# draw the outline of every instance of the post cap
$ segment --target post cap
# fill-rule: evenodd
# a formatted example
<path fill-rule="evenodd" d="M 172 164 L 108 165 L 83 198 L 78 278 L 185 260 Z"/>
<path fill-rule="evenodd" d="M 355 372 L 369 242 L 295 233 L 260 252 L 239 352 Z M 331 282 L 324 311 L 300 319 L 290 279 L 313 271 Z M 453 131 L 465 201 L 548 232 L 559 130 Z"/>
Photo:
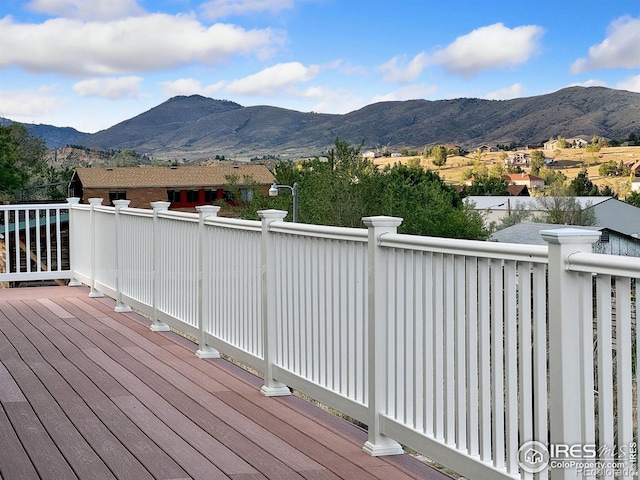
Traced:
<path fill-rule="evenodd" d="M 540 231 L 540 234 L 545 241 L 551 244 L 584 244 L 588 243 L 591 244 L 599 240 L 602 232 L 595 230 L 591 230 L 576 228 L 557 228 L 559 229 L 544 230 Z"/>

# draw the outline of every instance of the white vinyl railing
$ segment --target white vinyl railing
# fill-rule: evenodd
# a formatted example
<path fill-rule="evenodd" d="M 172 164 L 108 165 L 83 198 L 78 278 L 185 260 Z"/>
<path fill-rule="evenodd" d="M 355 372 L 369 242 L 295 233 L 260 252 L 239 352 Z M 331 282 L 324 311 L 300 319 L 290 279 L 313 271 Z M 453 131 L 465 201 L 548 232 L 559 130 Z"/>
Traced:
<path fill-rule="evenodd" d="M 66 279 L 70 278 L 71 272 L 66 253 L 66 248 L 68 225 L 68 203 L 63 204 L 9 205 L 0 205 L 0 282 L 15 281 Z"/>
<path fill-rule="evenodd" d="M 100 206 L 101 199 L 91 199 L 89 205 L 70 205 L 72 277 L 91 287 L 90 296 L 112 295 L 117 312 L 134 308 L 152 318 L 151 330 L 176 329 L 197 338 L 200 358 L 217 358 L 222 352 L 257 370 L 264 376 L 263 395 L 288 395 L 292 387 L 369 426 L 364 450 L 372 455 L 399 454 L 404 445 L 471 479 L 636 478 L 638 426 L 636 280 L 640 275 L 640 259 L 589 253 L 598 232 L 564 228 L 542 232 L 549 246 L 527 246 L 403 235 L 396 233 L 402 219 L 387 217 L 364 218 L 367 229 L 339 228 L 283 222 L 286 211 L 260 211 L 261 222 L 216 217 L 218 207 L 198 206 L 199 214 L 172 212 L 166 202 L 154 202 L 152 210 L 127 208 L 128 201 L 115 201 L 115 207 Z"/>

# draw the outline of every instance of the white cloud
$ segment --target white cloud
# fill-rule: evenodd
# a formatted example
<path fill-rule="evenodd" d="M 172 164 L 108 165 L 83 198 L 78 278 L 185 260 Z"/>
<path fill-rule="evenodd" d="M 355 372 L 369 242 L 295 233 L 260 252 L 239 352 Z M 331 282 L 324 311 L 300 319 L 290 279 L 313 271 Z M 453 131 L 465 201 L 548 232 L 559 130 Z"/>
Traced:
<path fill-rule="evenodd" d="M 434 53 L 430 58 L 430 63 L 442 66 L 446 71 L 466 77 L 470 77 L 485 70 L 500 69 L 525 63 L 539 51 L 541 38 L 544 33 L 543 28 L 534 25 L 517 27 L 512 29 L 504 26 L 501 22 L 492 25 L 479 28 L 466 35 L 458 37 L 455 41 L 444 48 Z"/>
<path fill-rule="evenodd" d="M 579 82 L 573 83 L 569 86 L 593 87 L 596 86 L 602 87 L 606 87 L 607 83 L 603 81 L 595 79 L 590 79 L 583 82 Z"/>
<path fill-rule="evenodd" d="M 54 94 L 58 87 L 55 84 L 34 89 L 16 90 L 0 90 L 0 116 L 13 120 L 27 123 L 38 120 L 41 117 L 53 112 L 61 106 L 64 102 Z"/>
<path fill-rule="evenodd" d="M 143 77 L 133 76 L 126 77 L 106 78 L 95 78 L 78 82 L 73 85 L 73 90 L 78 96 L 85 97 L 99 97 L 114 100 L 125 98 L 138 98 L 140 95 L 140 85 L 143 81 Z"/>
<path fill-rule="evenodd" d="M 431 95 L 435 94 L 438 89 L 437 87 L 432 85 L 421 84 L 419 85 L 413 85 L 406 87 L 381 95 L 377 95 L 372 98 L 370 103 L 374 103 L 386 101 L 402 101 L 416 99 L 421 99 Z"/>
<path fill-rule="evenodd" d="M 280 11 L 293 8 L 294 4 L 293 0 L 215 0 L 204 3 L 201 8 L 204 18 L 213 19 L 223 18 L 234 15 L 244 15 L 267 11 L 272 14 L 276 14 Z"/>
<path fill-rule="evenodd" d="M 143 11 L 139 6 L 135 0 L 33 0 L 26 5 L 30 10 L 41 13 L 68 18 L 102 20 L 111 20 L 141 14 Z"/>
<path fill-rule="evenodd" d="M 602 69 L 625 68 L 636 68 L 640 67 L 640 20 L 626 16 L 618 19 L 609 25 L 607 38 L 599 44 L 589 48 L 588 57 L 579 59 L 574 62 L 570 70 L 574 73 L 579 73 Z"/>
<path fill-rule="evenodd" d="M 636 92 L 640 93 L 640 75 L 636 75 L 625 79 L 621 81 L 616 84 L 616 89 L 626 90 L 629 91 Z"/>
<path fill-rule="evenodd" d="M 305 82 L 315 77 L 319 72 L 319 67 L 314 65 L 307 67 L 298 62 L 292 62 L 288 63 L 281 63 L 265 69 L 255 74 L 233 81 L 227 86 L 225 90 L 233 94 L 246 95 L 269 95 L 273 94 L 278 90 L 296 83 Z"/>
<path fill-rule="evenodd" d="M 424 52 L 417 55 L 407 63 L 405 57 L 395 57 L 379 67 L 378 70 L 384 73 L 383 79 L 385 82 L 402 83 L 408 83 L 415 80 L 429 64 L 430 60 L 428 56 Z"/>
<path fill-rule="evenodd" d="M 495 100 L 506 100 L 521 97 L 526 93 L 526 89 L 521 83 L 516 83 L 512 85 L 499 90 L 487 93 L 485 97 L 486 99 Z"/>
<path fill-rule="evenodd" d="M 111 22 L 88 22 L 64 19 L 53 19 L 40 24 L 15 24 L 10 16 L 0 20 L 0 67 L 17 67 L 32 72 L 55 72 L 70 76 L 116 75 L 173 68 L 185 64 L 196 62 L 211 65 L 224 60 L 233 55 L 254 55 L 266 59 L 283 40 L 269 29 L 248 31 L 236 26 L 224 24 L 215 24 L 207 28 L 191 16 L 154 14 L 141 17 L 132 17 Z"/>
<path fill-rule="evenodd" d="M 164 95 L 168 97 L 172 97 L 180 95 L 189 95 L 198 94 L 206 96 L 210 96 L 215 94 L 221 90 L 225 84 L 225 82 L 221 81 L 211 85 L 206 86 L 202 86 L 202 83 L 198 80 L 190 78 L 182 78 L 184 79 L 179 79 L 169 82 L 160 82 L 161 87 L 162 85 Z"/>
<path fill-rule="evenodd" d="M 352 64 L 341 59 L 328 63 L 324 68 L 329 69 L 336 70 L 348 76 L 363 76 L 368 73 L 366 67 Z"/>
<path fill-rule="evenodd" d="M 356 92 L 348 91 L 344 89 L 332 89 L 325 86 L 315 85 L 300 91 L 289 90 L 287 93 L 291 96 L 312 100 L 314 102 L 309 110 L 319 113 L 344 114 L 364 106 L 364 100 L 360 98 Z"/>

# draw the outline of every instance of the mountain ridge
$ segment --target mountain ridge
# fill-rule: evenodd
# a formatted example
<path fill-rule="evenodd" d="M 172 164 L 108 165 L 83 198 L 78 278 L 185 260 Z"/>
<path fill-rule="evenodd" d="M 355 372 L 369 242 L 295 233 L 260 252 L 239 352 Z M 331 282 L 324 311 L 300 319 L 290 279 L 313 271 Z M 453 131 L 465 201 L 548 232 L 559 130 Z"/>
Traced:
<path fill-rule="evenodd" d="M 417 149 L 436 144 L 456 144 L 468 149 L 484 144 L 537 144 L 556 136 L 598 135 L 609 138 L 625 138 L 640 125 L 640 94 L 601 87 L 569 87 L 549 94 L 506 100 L 488 100 L 475 98 L 393 101 L 375 103 L 346 114 L 324 114 L 291 110 L 267 105 L 246 107 L 231 101 L 213 99 L 199 95 L 174 97 L 147 111 L 94 134 L 67 132 L 75 144 L 97 149 L 129 149 L 161 159 L 207 159 L 218 155 L 243 160 L 265 155 L 283 158 L 294 158 L 320 155 L 333 146 L 336 136 L 370 150 L 379 147 Z"/>

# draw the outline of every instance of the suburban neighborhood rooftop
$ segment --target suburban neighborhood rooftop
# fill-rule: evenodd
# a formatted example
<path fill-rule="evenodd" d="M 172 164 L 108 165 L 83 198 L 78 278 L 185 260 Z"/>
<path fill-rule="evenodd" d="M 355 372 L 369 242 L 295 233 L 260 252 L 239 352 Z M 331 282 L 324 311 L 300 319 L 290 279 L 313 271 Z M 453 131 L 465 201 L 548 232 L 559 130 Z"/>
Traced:
<path fill-rule="evenodd" d="M 133 187 L 196 187 L 206 185 L 223 185 L 229 183 L 228 176 L 236 176 L 238 184 L 242 185 L 247 183 L 247 179 L 258 184 L 271 184 L 276 180 L 265 165 L 215 165 L 213 166 L 193 166 L 161 167 L 149 166 L 102 168 L 93 167 L 89 168 L 77 168 L 73 180 L 79 179 L 85 188 L 112 188 Z"/>

